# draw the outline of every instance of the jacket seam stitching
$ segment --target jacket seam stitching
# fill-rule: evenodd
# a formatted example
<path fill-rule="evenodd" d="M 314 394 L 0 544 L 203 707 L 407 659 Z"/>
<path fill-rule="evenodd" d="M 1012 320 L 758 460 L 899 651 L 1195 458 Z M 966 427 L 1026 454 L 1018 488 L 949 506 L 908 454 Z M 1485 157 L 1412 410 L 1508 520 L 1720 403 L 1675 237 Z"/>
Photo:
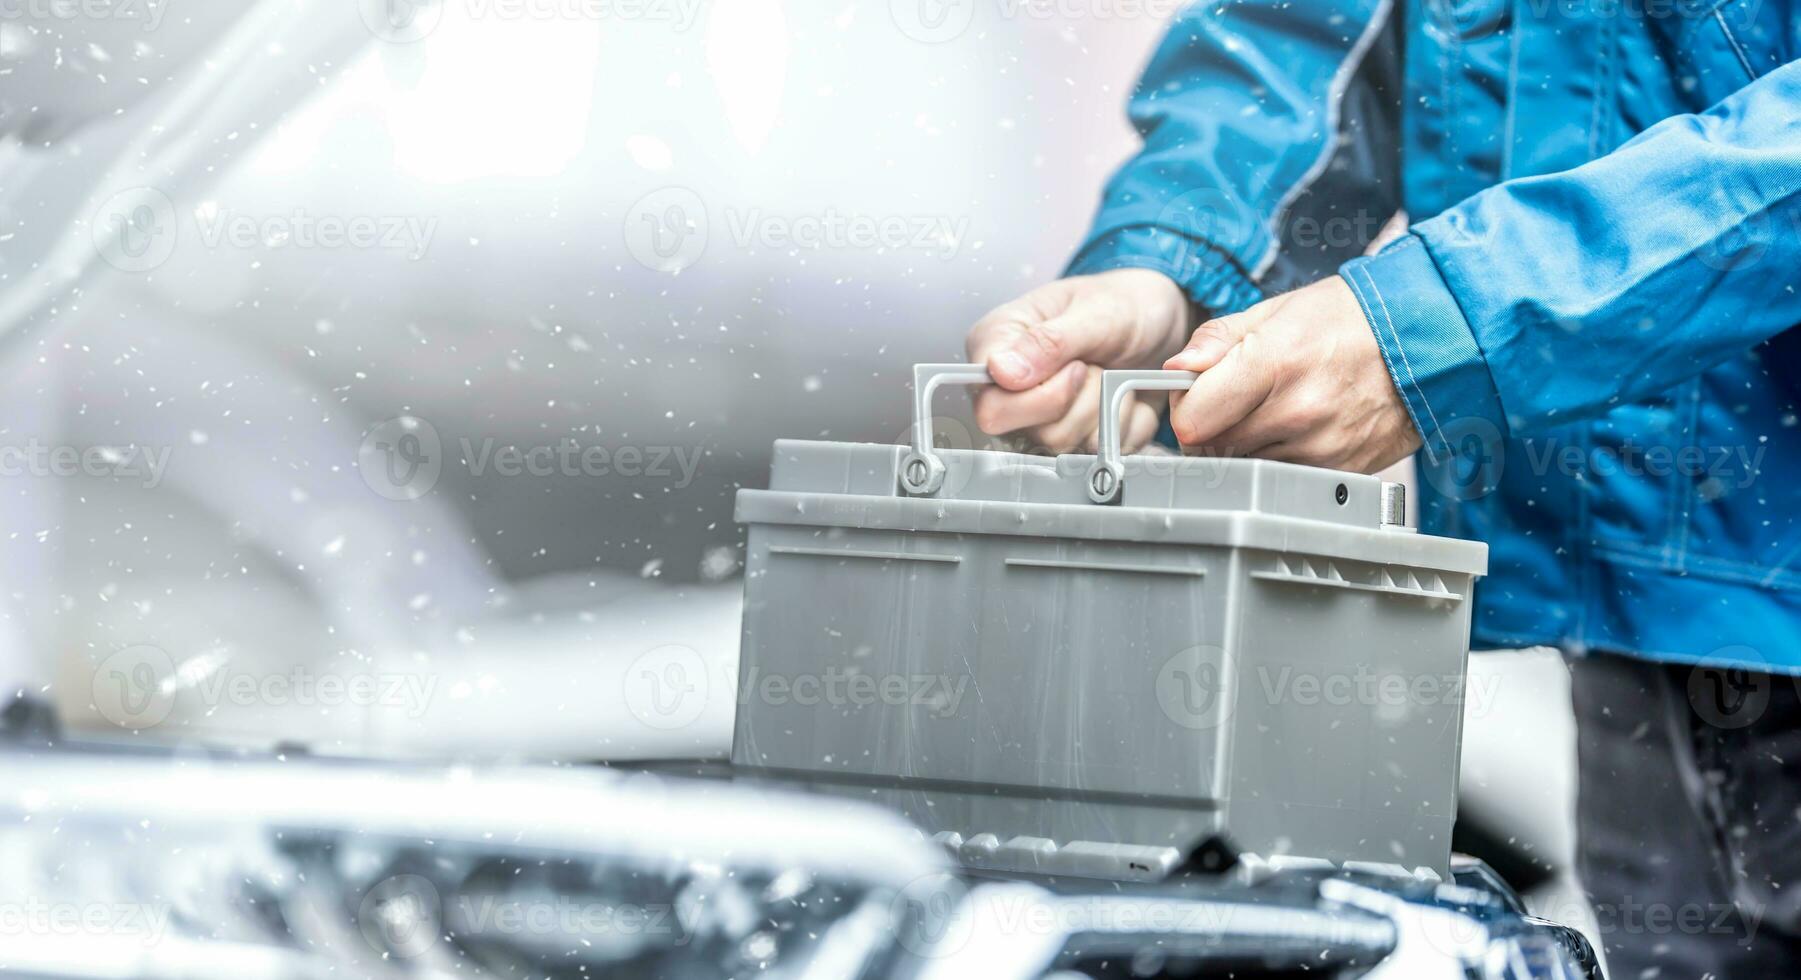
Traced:
<path fill-rule="evenodd" d="M 1674 569 L 1654 550 L 1641 543 L 1609 538 L 1596 538 L 1592 553 L 1599 559 L 1610 563 L 1631 565 L 1653 571 L 1691 576 L 1717 581 L 1788 591 L 1801 590 L 1801 576 L 1796 573 L 1723 557 L 1701 556 L 1690 566 L 1682 569 Z"/>
<path fill-rule="evenodd" d="M 1363 276 L 1379 306 L 1390 337 L 1407 373 L 1409 385 L 1417 396 L 1421 405 L 1425 408 L 1434 430 L 1433 435 L 1442 437 L 1443 428 L 1418 381 L 1394 325 L 1384 297 L 1365 267 L 1359 267 L 1357 271 Z"/>
<path fill-rule="evenodd" d="M 1421 418 L 1412 399 L 1408 397 L 1408 383 L 1400 374 L 1392 360 L 1384 353 L 1382 358 L 1385 370 L 1391 382 L 1399 393 L 1410 422 L 1421 434 L 1421 450 L 1432 464 L 1436 465 L 1440 460 L 1427 434 L 1427 420 Z M 1367 288 L 1358 279 L 1354 269 L 1341 269 L 1340 274 L 1353 293 L 1379 347 L 1383 348 L 1383 337 L 1377 322 L 1377 311 L 1370 298 L 1370 293 L 1374 288 L 1373 284 Z"/>
<path fill-rule="evenodd" d="M 1588 137 L 1588 155 L 1591 160 L 1598 158 L 1601 154 L 1604 113 L 1607 102 L 1612 93 L 1611 76 L 1613 65 L 1613 41 L 1612 20 L 1602 20 L 1599 30 L 1598 59 L 1596 82 L 1591 103 L 1591 112 Z"/>
<path fill-rule="evenodd" d="M 1393 10 L 1395 0 L 1381 0 L 1378 8 L 1334 74 L 1328 86 L 1322 132 L 1322 146 L 1320 152 L 1294 185 L 1280 197 L 1270 217 L 1267 232 L 1270 239 L 1251 276 L 1253 280 L 1261 279 L 1273 265 L 1280 251 L 1282 222 L 1295 202 L 1304 193 L 1324 174 L 1336 152 L 1341 103 L 1362 62 L 1387 24 Z"/>
<path fill-rule="evenodd" d="M 1672 530 L 1675 534 L 1673 559 L 1679 571 L 1685 567 L 1697 483 L 1692 479 L 1686 479 L 1673 471 L 1670 478 L 1678 492 L 1671 495 L 1679 499 L 1678 510 Z M 1701 382 L 1699 378 L 1693 378 L 1686 386 L 1688 390 L 1687 434 L 1685 445 L 1700 446 Z"/>
<path fill-rule="evenodd" d="M 1513 176 L 1513 158 L 1519 94 L 1519 58 L 1524 30 L 1517 24 L 1511 24 L 1509 32 L 1509 54 L 1506 103 L 1503 128 L 1503 141 L 1499 179 L 1504 182 Z"/>
<path fill-rule="evenodd" d="M 1753 82 L 1761 76 L 1752 66 L 1747 52 L 1723 16 L 1721 4 L 1712 10 L 1712 16 L 1718 25 L 1735 57 L 1749 77 Z"/>
<path fill-rule="evenodd" d="M 1574 480 L 1570 487 L 1576 518 L 1566 533 L 1565 544 L 1570 554 L 1592 558 L 1594 552 L 1593 521 L 1590 486 L 1586 480 Z M 1579 585 L 1578 597 L 1575 601 L 1575 621 L 1574 630 L 1577 641 L 1586 645 L 1591 634 L 1592 603 L 1589 597 L 1595 593 L 1597 568 L 1594 560 L 1578 561 L 1575 576 Z M 1585 455 L 1592 452 L 1592 429 L 1578 426 L 1575 436 Z"/>
<path fill-rule="evenodd" d="M 1708 0 L 1708 8 L 1700 13 L 1700 18 L 1705 18 L 1711 16 L 1727 6 L 1740 2 L 1740 0 Z"/>
<path fill-rule="evenodd" d="M 1724 557 L 1706 555 L 1695 557 L 1693 567 L 1682 569 L 1671 568 L 1662 563 L 1662 555 L 1654 549 L 1642 543 L 1623 539 L 1600 537 L 1594 541 L 1597 554 L 1604 552 L 1654 567 L 1657 571 L 1672 572 L 1724 579 L 1775 588 L 1801 588 L 1801 575 L 1779 567 L 1773 568 L 1766 565 Z"/>
<path fill-rule="evenodd" d="M 1582 656 L 1597 652 L 1679 666 L 1697 666 L 1703 663 L 1723 666 L 1740 665 L 1780 676 L 1801 677 L 1801 664 L 1763 663 L 1755 664 L 1722 658 L 1711 658 L 1638 644 L 1631 644 L 1617 641 L 1578 647 L 1573 650 L 1564 638 L 1554 633 L 1540 633 L 1477 627 L 1472 632 L 1472 643 L 1494 644 L 1485 650 L 1471 649 L 1472 654 L 1490 655 L 1511 653 L 1526 648 L 1544 646 Z"/>

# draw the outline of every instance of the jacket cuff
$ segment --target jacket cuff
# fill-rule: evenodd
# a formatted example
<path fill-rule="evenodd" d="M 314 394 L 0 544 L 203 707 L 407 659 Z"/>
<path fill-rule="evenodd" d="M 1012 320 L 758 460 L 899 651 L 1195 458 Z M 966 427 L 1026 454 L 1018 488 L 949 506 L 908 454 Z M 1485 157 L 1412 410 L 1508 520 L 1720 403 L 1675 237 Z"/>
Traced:
<path fill-rule="evenodd" d="M 1209 244 L 1168 229 L 1151 225 L 1138 225 L 1107 232 L 1083 245 L 1065 271 L 1065 275 L 1090 274 L 1120 268 L 1142 268 L 1161 272 L 1181 286 L 1190 299 L 1209 316 L 1221 316 L 1243 310 L 1263 299 L 1262 292 L 1224 252 Z"/>
<path fill-rule="evenodd" d="M 1356 258 L 1342 265 L 1339 273 L 1355 294 L 1381 350 L 1394 384 L 1402 395 L 1431 463 L 1441 464 L 1453 457 L 1472 435 L 1486 444 L 1508 432 L 1505 412 L 1485 358 L 1462 311 L 1420 238 L 1409 233 L 1373 256 Z"/>

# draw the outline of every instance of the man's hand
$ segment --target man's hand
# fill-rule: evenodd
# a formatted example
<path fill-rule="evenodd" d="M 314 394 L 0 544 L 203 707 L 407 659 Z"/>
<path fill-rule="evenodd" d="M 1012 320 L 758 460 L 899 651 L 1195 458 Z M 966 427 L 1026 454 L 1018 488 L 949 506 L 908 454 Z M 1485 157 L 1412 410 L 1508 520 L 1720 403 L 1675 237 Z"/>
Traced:
<path fill-rule="evenodd" d="M 1171 426 L 1189 454 L 1261 457 L 1368 473 L 1382 469 L 1420 448 L 1420 437 L 1390 376 L 1374 336 L 1350 288 L 1336 275 L 1290 293 L 1266 300 L 1241 313 L 1209 321 L 1195 330 L 1186 349 L 1167 360 L 1165 368 L 1203 372 L 1193 386 L 1172 401 Z"/>
<path fill-rule="evenodd" d="M 1161 273 L 1139 269 L 1124 269 L 1056 280 L 988 313 L 973 327 L 966 342 L 970 361 L 986 364 L 997 386 L 982 388 L 975 397 L 975 422 L 988 435 L 1023 432 L 1036 449 L 1056 453 L 1095 445 L 1101 368 L 1152 367 L 1177 350 L 1194 323 L 1193 309 L 1179 286 Z M 1129 452 L 1155 436 L 1159 414 L 1155 405 L 1136 404 L 1123 426 L 1122 441 Z"/>

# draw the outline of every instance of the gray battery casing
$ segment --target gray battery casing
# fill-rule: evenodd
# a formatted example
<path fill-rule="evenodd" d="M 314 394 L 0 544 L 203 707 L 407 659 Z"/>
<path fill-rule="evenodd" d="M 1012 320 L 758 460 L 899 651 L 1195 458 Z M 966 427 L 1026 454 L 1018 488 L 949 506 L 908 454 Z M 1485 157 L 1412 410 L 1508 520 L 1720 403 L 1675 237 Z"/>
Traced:
<path fill-rule="evenodd" d="M 1117 506 L 1091 503 L 1085 478 L 1095 457 L 942 450 L 945 480 L 933 496 L 906 496 L 897 481 L 906 446 L 778 441 L 769 490 L 740 490 L 736 518 L 748 526 L 745 612 L 732 764 L 739 773 L 886 804 L 905 813 L 971 866 L 1128 878 L 1158 878 L 1214 834 L 1263 861 L 1325 860 L 1445 872 L 1454 820 L 1472 585 L 1486 570 L 1487 546 L 1383 523 L 1383 483 L 1375 477 L 1262 460 L 1131 456 Z"/>

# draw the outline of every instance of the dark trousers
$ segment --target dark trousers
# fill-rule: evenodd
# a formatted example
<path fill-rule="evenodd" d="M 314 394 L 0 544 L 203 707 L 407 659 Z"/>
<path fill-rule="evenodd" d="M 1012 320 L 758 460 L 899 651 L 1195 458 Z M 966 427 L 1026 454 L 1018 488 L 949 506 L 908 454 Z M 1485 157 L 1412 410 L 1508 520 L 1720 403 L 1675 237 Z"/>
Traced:
<path fill-rule="evenodd" d="M 1675 666 L 1598 653 L 1572 660 L 1572 695 L 1579 737 L 1578 871 L 1596 914 L 1612 980 L 1660 980 L 1801 977 L 1801 688 L 1794 677 L 1711 667 Z"/>

